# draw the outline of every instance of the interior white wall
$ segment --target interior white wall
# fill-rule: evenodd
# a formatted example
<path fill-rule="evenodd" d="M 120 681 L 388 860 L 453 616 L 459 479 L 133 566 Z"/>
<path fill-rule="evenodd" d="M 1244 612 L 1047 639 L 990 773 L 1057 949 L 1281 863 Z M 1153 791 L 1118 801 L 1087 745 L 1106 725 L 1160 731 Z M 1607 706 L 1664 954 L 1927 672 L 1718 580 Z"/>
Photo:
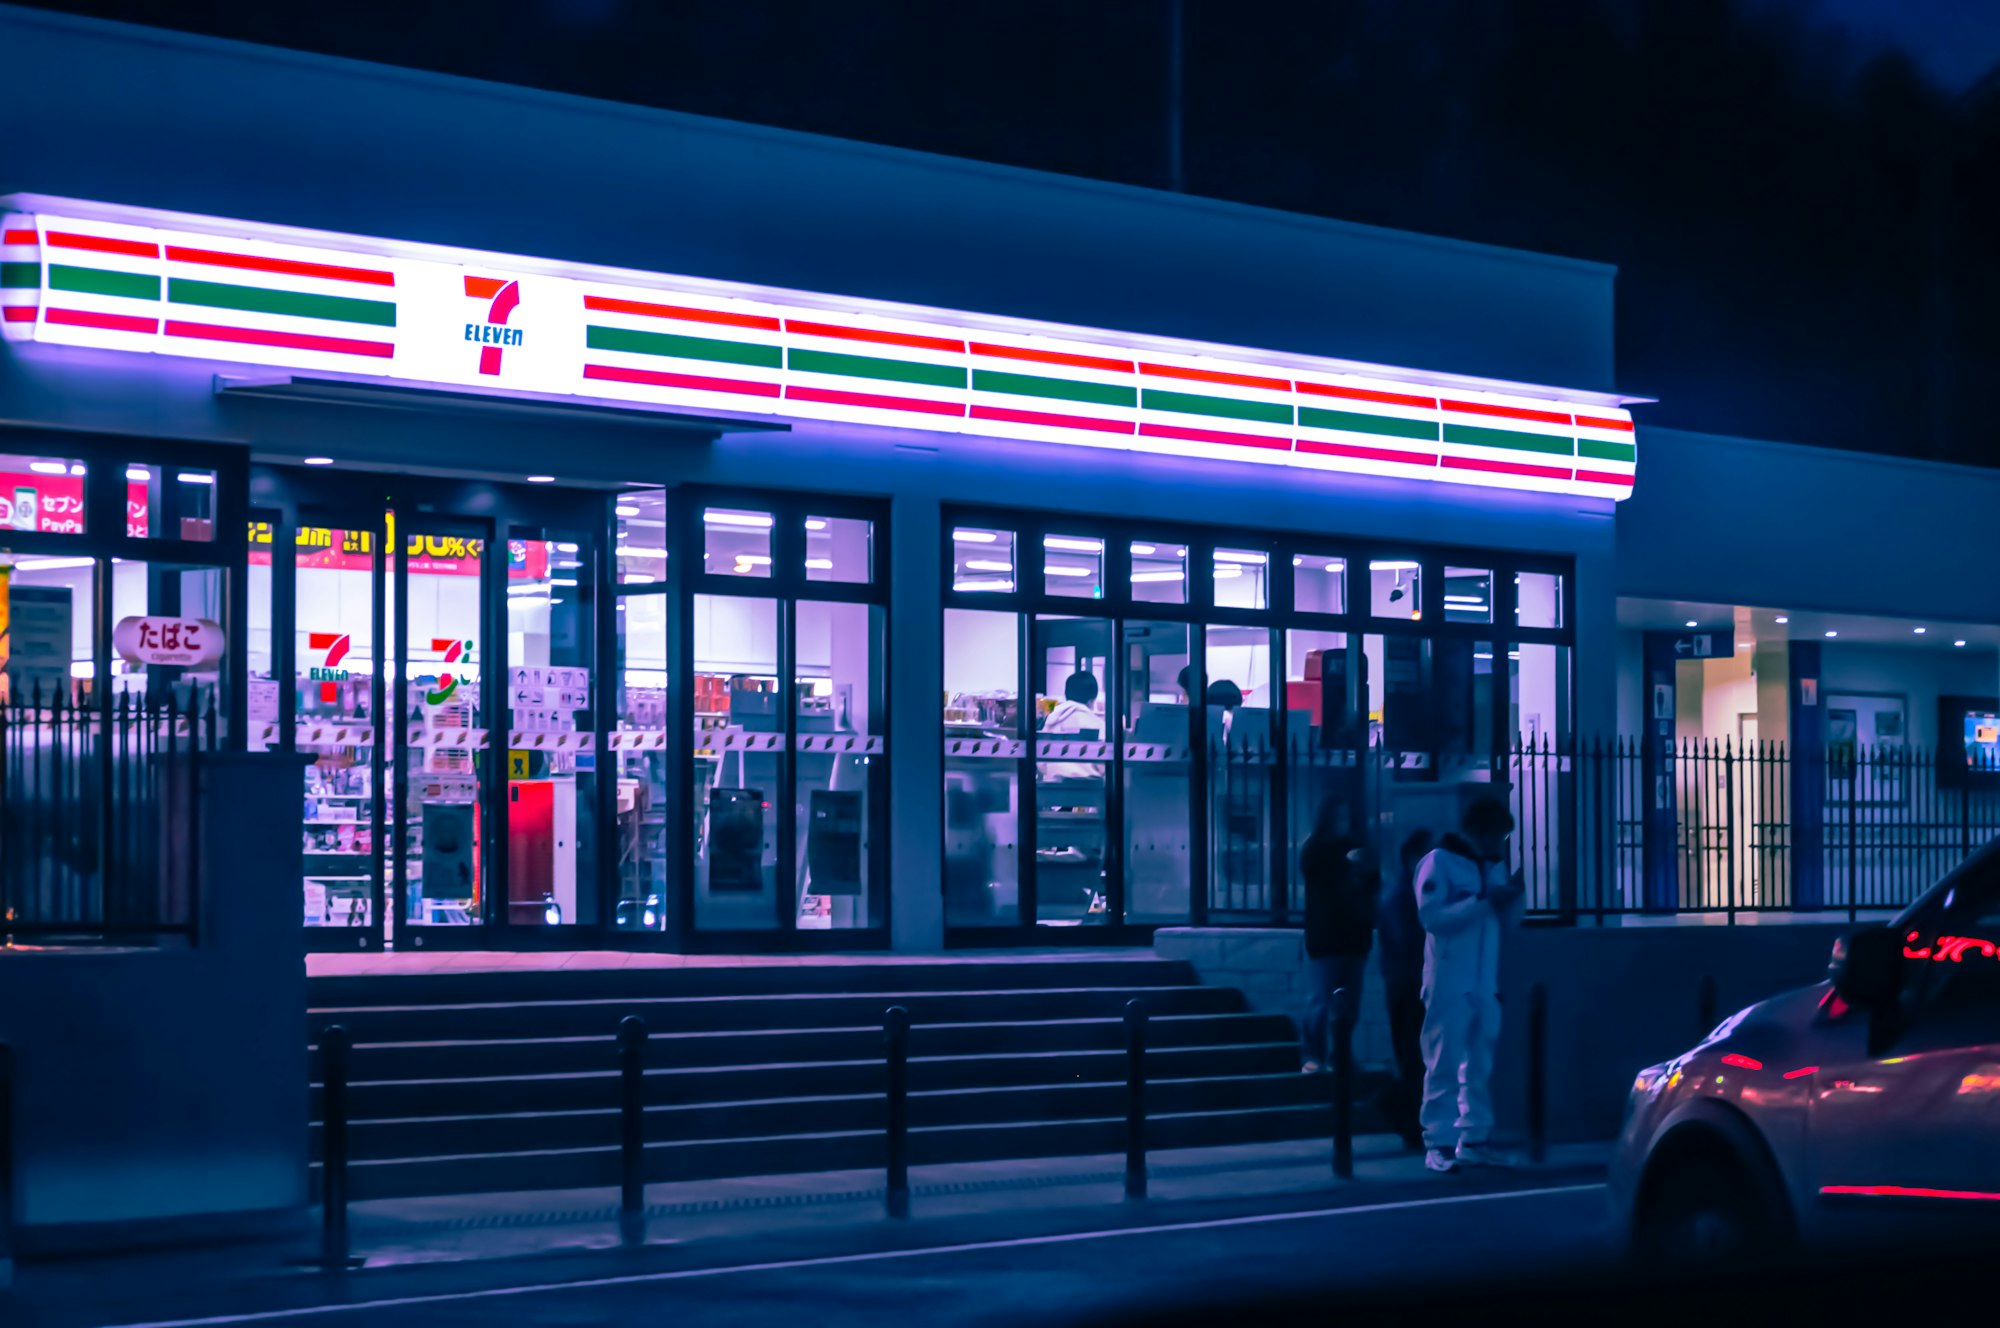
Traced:
<path fill-rule="evenodd" d="M 1903 696 L 1907 703 L 1907 723 L 1912 743 L 1930 749 L 1939 742 L 1937 700 L 1941 695 L 1995 695 L 1996 663 L 1994 651 L 1974 649 L 1923 649 L 1862 644 L 1846 646 L 1830 641 L 1823 649 L 1821 688 L 1825 694 L 1887 694 Z"/>
<path fill-rule="evenodd" d="M 944 617 L 944 682 L 947 693 L 996 693 L 1012 696 L 1018 692 L 1019 615 L 1013 612 L 989 612 L 974 610 L 946 610 Z"/>

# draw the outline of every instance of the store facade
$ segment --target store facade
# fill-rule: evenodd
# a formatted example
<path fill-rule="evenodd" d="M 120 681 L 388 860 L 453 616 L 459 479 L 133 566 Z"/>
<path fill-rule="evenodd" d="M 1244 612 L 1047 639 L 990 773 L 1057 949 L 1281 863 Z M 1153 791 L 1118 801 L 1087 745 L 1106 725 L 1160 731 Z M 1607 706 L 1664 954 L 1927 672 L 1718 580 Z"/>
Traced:
<path fill-rule="evenodd" d="M 1321 812 L 1394 824 L 1394 803 L 1441 803 L 1469 783 L 1555 800 L 1561 787 L 1521 788 L 1507 753 L 1607 726 L 1614 712 L 1611 514 L 1636 474 L 1630 401 L 1610 389 L 1608 269 L 392 71 L 369 71 L 385 180 L 442 150 L 429 129 L 475 107 L 503 119 L 549 179 L 612 141 L 676 163 L 688 191 L 742 205 L 665 240 L 637 221 L 603 230 L 616 190 L 499 223 L 463 177 L 411 187 L 394 205 L 207 166 L 174 181 L 99 135 L 11 153 L 7 183 L 65 180 L 72 195 L 1 198 L 0 470 L 14 502 L 0 544 L 17 632 L 7 671 L 10 699 L 62 687 L 68 705 L 102 706 L 131 691 L 209 699 L 230 746 L 300 755 L 302 879 L 287 882 L 314 947 L 901 948 L 1140 939 L 1161 925 L 1296 917 L 1295 850 Z M 332 151 L 306 101 L 359 86 L 358 66 L 175 37 L 143 58 L 215 102 L 258 93 L 288 133 Z M 21 41 L 118 66 L 131 29 L 8 13 Z M 746 230 L 760 196 L 819 189 L 820 211 L 785 221 L 798 245 L 828 226 L 853 243 L 783 251 Z M 129 648 L 133 633 L 175 631 L 215 643 L 197 655 Z M 1042 274 L 1029 255 L 1099 270 Z M 421 218 L 405 238 L 368 215 Z M 95 200 L 170 198 L 182 212 Z"/>

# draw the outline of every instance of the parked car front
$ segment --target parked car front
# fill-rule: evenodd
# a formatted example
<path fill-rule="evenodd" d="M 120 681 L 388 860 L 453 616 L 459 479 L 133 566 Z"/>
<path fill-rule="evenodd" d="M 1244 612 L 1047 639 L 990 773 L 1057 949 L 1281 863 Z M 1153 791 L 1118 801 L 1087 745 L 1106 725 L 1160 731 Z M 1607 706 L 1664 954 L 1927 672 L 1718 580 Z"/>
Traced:
<path fill-rule="evenodd" d="M 1889 924 L 1857 928 L 1835 944 L 1826 981 L 1773 997 L 1731 1015 L 1688 1052 L 1638 1074 L 1610 1174 L 1614 1209 L 1636 1252 L 1653 1256 L 1718 1256 L 1915 1230 L 1933 1218 L 1961 1234 L 1967 1223 L 2000 1217 L 2000 839 L 1964 861 Z"/>

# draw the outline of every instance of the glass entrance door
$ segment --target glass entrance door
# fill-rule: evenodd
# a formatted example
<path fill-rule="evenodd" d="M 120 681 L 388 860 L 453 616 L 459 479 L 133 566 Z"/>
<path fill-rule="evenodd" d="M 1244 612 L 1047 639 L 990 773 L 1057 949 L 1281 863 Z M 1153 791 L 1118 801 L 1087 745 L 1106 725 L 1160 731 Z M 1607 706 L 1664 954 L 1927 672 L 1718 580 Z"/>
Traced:
<path fill-rule="evenodd" d="M 380 949 L 384 940 L 385 812 L 384 756 L 386 748 L 383 522 L 307 516 L 295 525 L 271 513 L 251 546 L 252 643 L 261 606 L 265 611 L 267 677 L 252 668 L 248 709 L 253 746 L 280 747 L 288 727 L 295 750 L 306 758 L 302 817 L 304 918 L 309 948 L 332 950 Z"/>
<path fill-rule="evenodd" d="M 492 801 L 484 796 L 500 748 L 488 733 L 489 700 L 483 666 L 491 651 L 488 597 L 491 534 L 481 526 L 431 519 L 400 521 L 391 518 L 396 564 L 389 612 L 394 625 L 393 742 L 389 784 L 393 803 L 393 881 L 398 902 L 397 948 L 476 944 L 480 927 L 506 916 L 489 898 L 493 845 L 503 830 L 489 823 Z"/>

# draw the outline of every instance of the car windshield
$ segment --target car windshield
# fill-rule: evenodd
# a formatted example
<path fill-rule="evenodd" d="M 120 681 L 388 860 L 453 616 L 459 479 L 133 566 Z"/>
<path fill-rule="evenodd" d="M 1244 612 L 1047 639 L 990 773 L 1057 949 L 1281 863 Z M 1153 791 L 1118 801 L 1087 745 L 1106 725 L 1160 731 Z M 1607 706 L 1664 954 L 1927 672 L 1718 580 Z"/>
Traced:
<path fill-rule="evenodd" d="M 2000 925 L 2000 837 L 1996 837 L 1956 867 L 1898 915 L 1890 925 L 1895 928 L 1914 926 L 1948 917 L 1960 926 L 1972 924 Z"/>

